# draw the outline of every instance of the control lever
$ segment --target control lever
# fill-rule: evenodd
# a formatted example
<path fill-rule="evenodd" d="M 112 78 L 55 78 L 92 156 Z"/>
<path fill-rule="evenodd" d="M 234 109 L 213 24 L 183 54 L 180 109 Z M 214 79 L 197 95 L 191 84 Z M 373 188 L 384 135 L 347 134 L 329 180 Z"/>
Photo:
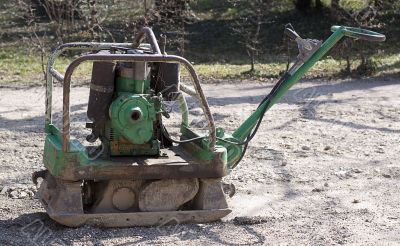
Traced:
<path fill-rule="evenodd" d="M 300 35 L 292 29 L 286 27 L 284 33 L 290 38 L 295 41 L 299 44 L 306 48 L 307 50 L 311 50 L 311 46 L 307 43 L 307 41 L 300 37 Z"/>
<path fill-rule="evenodd" d="M 295 41 L 296 41 L 299 51 L 299 53 L 296 60 L 294 65 L 290 68 L 288 72 L 292 74 L 304 63 L 319 49 L 322 44 L 322 42 L 318 40 L 312 39 L 303 39 L 293 28 L 289 23 L 288 25 L 286 25 L 284 33 L 291 39 Z"/>
<path fill-rule="evenodd" d="M 292 29 L 288 27 L 286 27 L 284 33 L 290 38 L 294 40 L 297 40 L 295 39 L 300 38 L 300 36 Z"/>
<path fill-rule="evenodd" d="M 295 41 L 299 46 L 305 48 L 303 49 L 309 50 L 309 51 L 313 49 L 313 48 L 308 39 L 305 39 L 301 38 L 299 34 L 297 34 L 297 32 L 292 29 L 288 27 L 286 27 L 284 32 L 287 36 Z"/>

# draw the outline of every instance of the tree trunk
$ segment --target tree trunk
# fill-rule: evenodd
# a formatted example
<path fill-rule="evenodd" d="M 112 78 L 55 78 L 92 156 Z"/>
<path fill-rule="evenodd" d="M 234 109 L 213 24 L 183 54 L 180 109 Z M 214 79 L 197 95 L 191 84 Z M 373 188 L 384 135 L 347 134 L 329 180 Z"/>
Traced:
<path fill-rule="evenodd" d="M 345 57 L 346 61 L 346 72 L 348 75 L 351 74 L 351 67 L 350 56 L 347 56 Z"/>
<path fill-rule="evenodd" d="M 251 67 L 250 72 L 254 72 L 255 70 L 255 52 L 253 51 L 251 51 Z"/>
<path fill-rule="evenodd" d="M 295 4 L 297 10 L 302 11 L 308 11 L 306 10 L 310 9 L 312 1 L 310 0 L 297 0 Z"/>
<path fill-rule="evenodd" d="M 318 10 L 322 9 L 323 6 L 321 0 L 316 0 L 315 3 L 315 8 Z"/>

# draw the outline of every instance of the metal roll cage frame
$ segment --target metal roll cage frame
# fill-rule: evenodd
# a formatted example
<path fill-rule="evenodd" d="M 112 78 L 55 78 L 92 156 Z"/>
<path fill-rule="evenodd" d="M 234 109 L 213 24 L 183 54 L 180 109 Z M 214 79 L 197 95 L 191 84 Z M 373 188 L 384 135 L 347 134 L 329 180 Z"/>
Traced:
<path fill-rule="evenodd" d="M 153 32 L 150 28 L 144 27 L 136 36 L 133 43 L 106 43 L 84 42 L 78 42 L 63 44 L 54 49 L 48 61 L 46 72 L 46 108 L 45 119 L 46 129 L 52 122 L 52 101 L 53 79 L 55 79 L 63 84 L 63 101 L 62 132 L 62 148 L 63 152 L 68 152 L 70 147 L 69 145 L 70 139 L 70 100 L 71 78 L 74 71 L 80 64 L 86 61 L 114 61 L 137 62 L 170 62 L 182 64 L 188 71 L 192 78 L 195 91 L 183 84 L 180 85 L 180 89 L 184 92 L 198 99 L 204 114 L 207 120 L 209 133 L 210 150 L 214 150 L 216 143 L 216 130 L 214 120 L 212 115 L 206 98 L 203 91 L 197 74 L 192 64 L 183 57 L 172 55 L 162 55 Z M 67 68 L 64 76 L 53 67 L 57 57 L 67 50 L 73 50 L 90 51 L 94 52 L 114 47 L 131 48 L 138 48 L 145 35 L 150 45 L 154 54 L 90 54 L 81 56 L 73 61 Z M 185 102 L 183 97 L 183 104 Z"/>

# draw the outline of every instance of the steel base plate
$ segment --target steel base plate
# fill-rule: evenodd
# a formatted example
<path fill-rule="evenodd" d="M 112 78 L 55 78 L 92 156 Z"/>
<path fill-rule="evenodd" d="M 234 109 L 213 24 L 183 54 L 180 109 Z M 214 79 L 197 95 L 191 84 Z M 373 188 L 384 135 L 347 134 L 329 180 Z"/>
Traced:
<path fill-rule="evenodd" d="M 155 212 L 116 213 L 90 214 L 71 214 L 67 215 L 53 214 L 48 213 L 52 219 L 61 224 L 70 227 L 79 227 L 83 225 L 89 225 L 97 227 L 121 227 L 144 226 L 152 226 L 175 225 L 187 223 L 204 223 L 216 221 L 228 215 L 231 211 L 230 209 L 217 209 L 215 210 L 203 210 L 181 211 Z"/>

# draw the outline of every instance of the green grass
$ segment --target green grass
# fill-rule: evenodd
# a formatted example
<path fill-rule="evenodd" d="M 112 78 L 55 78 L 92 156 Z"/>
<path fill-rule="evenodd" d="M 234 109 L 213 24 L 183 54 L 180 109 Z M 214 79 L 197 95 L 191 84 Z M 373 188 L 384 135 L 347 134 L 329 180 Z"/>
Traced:
<path fill-rule="evenodd" d="M 244 79 L 263 80 L 273 78 L 277 78 L 286 67 L 286 62 L 272 62 L 268 63 L 257 63 L 255 67 L 257 72 L 251 75 L 245 73 L 250 69 L 250 65 L 224 64 L 220 63 L 206 64 L 196 64 L 194 66 L 199 76 L 205 81 L 233 79 L 238 80 Z M 39 84 L 43 83 L 43 77 L 41 60 L 39 56 L 27 55 L 21 52 L 8 53 L 3 50 L 0 54 L 0 71 L 1 83 L 17 82 L 25 84 Z M 343 75 L 346 64 L 345 60 L 335 60 L 329 56 L 315 65 L 306 76 L 306 78 L 330 77 L 337 78 Z M 394 54 L 392 55 L 377 55 L 372 57 L 377 67 L 376 75 L 400 74 L 400 54 Z M 84 63 L 78 68 L 74 74 L 73 81 L 74 84 L 80 84 L 88 81 L 91 71 L 91 63 Z M 63 73 L 69 64 L 74 58 L 61 57 L 56 63 L 56 69 Z M 360 63 L 359 59 L 351 62 L 353 71 Z M 183 75 L 188 74 L 183 70 Z"/>
<path fill-rule="evenodd" d="M 189 60 L 194 62 L 196 70 L 203 80 L 234 79 L 250 79 L 261 80 L 269 78 L 276 78 L 286 67 L 285 56 L 286 44 L 282 39 L 283 26 L 287 23 L 292 23 L 301 35 L 325 40 L 330 34 L 329 27 L 333 24 L 327 9 L 321 13 L 313 13 L 309 15 L 304 15 L 293 10 L 293 2 L 289 0 L 280 1 L 281 6 L 269 14 L 272 18 L 263 26 L 260 34 L 262 49 L 258 58 L 259 62 L 256 66 L 256 72 L 251 75 L 245 73 L 250 69 L 247 56 L 237 35 L 233 35 L 231 29 L 236 10 L 224 1 L 199 0 L 193 7 L 194 10 L 202 20 L 187 25 L 186 29 L 188 33 L 184 56 Z M 40 56 L 29 38 L 32 34 L 27 26 L 15 17 L 16 9 L 9 1 L 0 0 L 0 83 L 8 83 L 13 82 L 38 84 L 43 82 L 43 74 Z M 353 70 L 361 63 L 358 59 L 360 52 L 367 52 L 374 54 L 373 59 L 376 65 L 376 75 L 399 74 L 400 68 L 400 55 L 397 49 L 400 35 L 400 24 L 395 13 L 384 15 L 387 24 L 377 31 L 387 34 L 388 38 L 386 42 L 378 44 L 358 44 L 351 50 L 352 64 Z M 106 15 L 107 19 L 104 23 L 116 32 L 115 37 L 117 42 L 124 42 L 123 38 L 131 38 L 131 30 L 125 30 L 121 20 L 134 19 L 141 11 L 128 11 L 129 8 L 121 8 L 122 5 L 110 6 Z M 346 66 L 346 62 L 328 57 L 321 61 L 307 74 L 307 78 L 324 77 L 341 77 Z M 85 81 L 90 75 L 90 64 L 84 64 L 75 73 L 74 82 Z M 73 57 L 61 57 L 55 66 L 61 73 L 73 59 Z M 342 4 L 353 8 L 369 1 L 353 0 L 342 0 Z M 55 39 L 47 38 L 45 46 L 49 48 L 56 46 Z M 82 41 L 82 33 L 77 33 L 73 37 L 74 41 Z M 47 26 L 43 25 L 39 35 L 45 34 Z M 330 0 L 323 0 L 324 6 L 330 6 Z M 168 53 L 173 54 L 167 47 Z M 155 29 L 156 35 L 160 34 Z"/>
<path fill-rule="evenodd" d="M 43 83 L 44 76 L 43 71 L 43 66 L 46 67 L 47 58 L 45 58 L 45 62 L 42 66 L 42 63 L 40 55 L 27 54 L 13 50 L 12 52 L 2 51 L 0 53 L 0 83 L 4 84 L 14 82 L 25 84 L 39 84 Z M 79 67 L 74 74 L 74 79 L 81 77 L 86 79 L 90 75 L 91 67 L 90 63 L 84 63 Z M 65 70 L 70 63 L 74 59 L 72 58 L 60 57 L 55 64 L 55 68 L 62 73 L 65 73 Z"/>
<path fill-rule="evenodd" d="M 250 65 L 236 65 L 216 63 L 217 64 L 203 64 L 195 65 L 196 70 L 200 76 L 205 78 L 220 79 L 246 79 L 251 78 L 255 79 L 276 78 L 286 69 L 286 63 L 280 62 L 274 63 L 260 63 L 255 65 L 256 71 L 251 77 L 246 72 L 250 70 Z M 307 73 L 306 78 L 331 77 L 335 78 L 342 76 L 346 66 L 346 62 L 343 60 L 336 60 L 329 57 L 321 61 L 320 61 Z M 373 60 L 377 63 L 377 71 L 375 76 L 395 74 L 400 72 L 400 54 L 395 55 L 383 56 L 373 56 Z M 356 60 L 352 62 L 351 68 L 354 70 L 360 65 L 361 61 Z"/>

